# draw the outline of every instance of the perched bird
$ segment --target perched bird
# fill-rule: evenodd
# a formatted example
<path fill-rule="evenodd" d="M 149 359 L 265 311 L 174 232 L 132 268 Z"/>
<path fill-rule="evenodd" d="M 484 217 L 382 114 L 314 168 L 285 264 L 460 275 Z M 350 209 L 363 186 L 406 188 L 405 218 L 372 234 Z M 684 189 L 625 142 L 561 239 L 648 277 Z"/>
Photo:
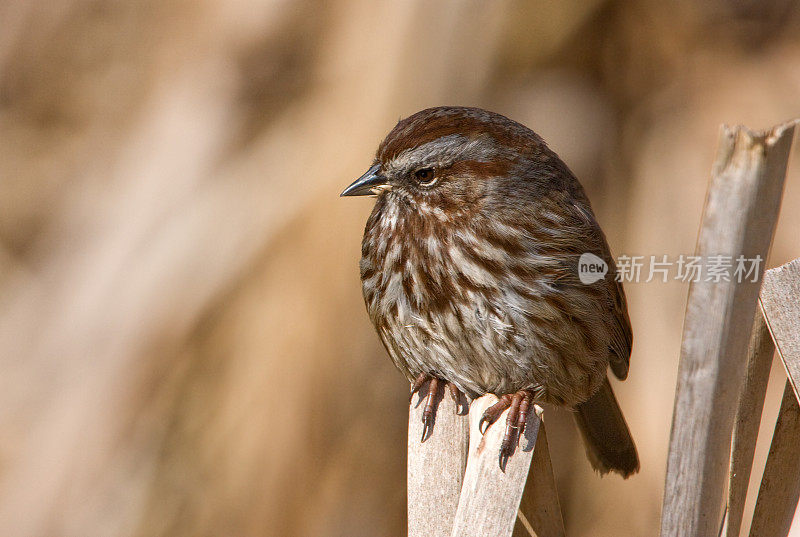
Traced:
<path fill-rule="evenodd" d="M 640 469 L 636 448 L 607 378 L 607 366 L 622 380 L 628 375 L 632 335 L 623 288 L 615 279 L 616 269 L 606 240 L 580 183 L 557 155 L 530 129 L 501 115 L 477 108 L 439 107 L 423 110 L 399 122 L 379 146 L 370 170 L 345 189 L 341 196 L 376 195 L 377 199 L 363 236 L 360 272 L 367 312 L 392 360 L 412 383 L 412 394 L 430 379 L 424 416 L 425 430 L 433 423 L 435 391 L 445 383 L 473 398 L 492 392 L 500 398 L 483 416 L 482 425 L 489 426 L 510 406 L 501 453 L 509 456 L 533 403 L 548 403 L 573 409 L 592 466 L 601 473 L 615 471 L 626 477 Z M 585 253 L 596 255 L 609 267 L 605 277 L 588 284 L 581 282 L 578 259 Z"/>

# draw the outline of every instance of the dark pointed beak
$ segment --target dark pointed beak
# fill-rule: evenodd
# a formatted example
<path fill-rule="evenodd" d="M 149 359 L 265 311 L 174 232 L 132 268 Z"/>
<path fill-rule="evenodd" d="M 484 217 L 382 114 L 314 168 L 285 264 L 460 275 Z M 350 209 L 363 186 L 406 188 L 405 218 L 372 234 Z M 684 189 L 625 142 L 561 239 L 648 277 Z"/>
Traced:
<path fill-rule="evenodd" d="M 381 173 L 380 164 L 375 164 L 370 168 L 360 177 L 346 188 L 339 196 L 358 196 L 376 194 L 380 191 L 381 187 L 386 187 L 388 184 L 387 180 Z"/>

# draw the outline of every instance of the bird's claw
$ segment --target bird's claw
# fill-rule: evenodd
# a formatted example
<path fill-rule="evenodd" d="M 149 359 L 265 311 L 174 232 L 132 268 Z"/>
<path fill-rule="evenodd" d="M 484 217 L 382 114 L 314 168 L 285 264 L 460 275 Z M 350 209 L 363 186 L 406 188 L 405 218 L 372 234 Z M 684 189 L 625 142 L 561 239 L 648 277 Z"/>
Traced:
<path fill-rule="evenodd" d="M 455 403 L 455 412 L 459 415 L 460 405 L 460 392 L 457 386 L 452 383 L 442 380 L 430 374 L 421 373 L 414 381 L 411 385 L 411 391 L 410 398 L 413 399 L 414 394 L 420 391 L 425 382 L 430 381 L 423 397 L 425 400 L 425 406 L 422 415 L 423 428 L 420 442 L 424 442 L 428 437 L 433 428 L 440 398 L 438 393 L 440 385 L 443 383 L 447 385 L 450 393 Z"/>
<path fill-rule="evenodd" d="M 524 431 L 533 397 L 531 391 L 522 390 L 512 394 L 502 395 L 496 403 L 486 409 L 478 424 L 479 433 L 485 434 L 488 429 L 502 414 L 505 410 L 509 409 L 504 433 L 500 448 L 499 458 L 500 468 L 504 469 L 509 457 L 513 454 L 516 442 Z M 541 407 L 533 405 L 535 414 L 541 415 Z"/>
<path fill-rule="evenodd" d="M 507 462 L 511 455 L 505 452 L 501 449 L 499 453 L 499 465 L 500 469 L 504 472 L 506 467 Z"/>
<path fill-rule="evenodd" d="M 432 432 L 435 421 L 435 414 L 428 416 L 423 415 L 422 421 L 423 425 L 422 433 L 420 441 L 421 443 L 426 441 L 428 437 L 428 433 Z"/>
<path fill-rule="evenodd" d="M 493 420 L 491 420 L 484 412 L 484 414 L 481 418 L 478 425 L 479 432 L 483 435 L 491 424 L 492 424 Z"/>

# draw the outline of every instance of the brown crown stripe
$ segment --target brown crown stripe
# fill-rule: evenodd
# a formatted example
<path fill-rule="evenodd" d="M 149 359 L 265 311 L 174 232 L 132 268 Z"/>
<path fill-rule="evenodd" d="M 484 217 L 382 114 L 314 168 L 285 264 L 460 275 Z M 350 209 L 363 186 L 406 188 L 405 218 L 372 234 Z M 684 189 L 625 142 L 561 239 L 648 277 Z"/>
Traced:
<path fill-rule="evenodd" d="M 490 132 L 495 140 L 500 144 L 526 154 L 539 150 L 544 147 L 544 142 L 536 135 L 521 125 L 506 118 L 491 116 L 480 110 L 458 107 L 444 107 L 446 108 L 426 109 L 400 121 L 379 146 L 376 157 L 380 162 L 385 163 L 392 159 L 404 150 L 419 146 L 444 136 L 459 134 L 472 138 Z"/>

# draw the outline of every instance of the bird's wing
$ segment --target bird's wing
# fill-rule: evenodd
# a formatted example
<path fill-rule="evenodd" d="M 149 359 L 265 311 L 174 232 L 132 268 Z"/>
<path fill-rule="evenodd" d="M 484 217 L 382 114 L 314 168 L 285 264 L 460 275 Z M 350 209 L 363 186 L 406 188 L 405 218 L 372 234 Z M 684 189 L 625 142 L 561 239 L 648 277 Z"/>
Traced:
<path fill-rule="evenodd" d="M 622 283 L 616 280 L 616 266 L 605 236 L 591 210 L 588 200 L 584 197 L 581 203 L 572 203 L 583 222 L 583 230 L 587 233 L 586 243 L 599 253 L 609 266 L 609 270 L 604 279 L 606 300 L 608 304 L 610 314 L 607 318 L 607 325 L 611 336 L 610 347 L 610 366 L 615 376 L 623 381 L 628 375 L 633 337 L 627 307 L 627 303 Z M 577 196 L 583 195 L 582 189 Z"/>
<path fill-rule="evenodd" d="M 615 376 L 621 380 L 625 379 L 628 373 L 632 346 L 632 331 L 628 313 L 626 299 L 622 284 L 615 279 L 616 270 L 614 268 L 613 275 L 605 277 L 612 304 L 612 314 L 608 324 L 611 335 L 610 349 L 611 347 L 610 366 Z M 609 274 L 613 273 L 609 269 Z"/>

